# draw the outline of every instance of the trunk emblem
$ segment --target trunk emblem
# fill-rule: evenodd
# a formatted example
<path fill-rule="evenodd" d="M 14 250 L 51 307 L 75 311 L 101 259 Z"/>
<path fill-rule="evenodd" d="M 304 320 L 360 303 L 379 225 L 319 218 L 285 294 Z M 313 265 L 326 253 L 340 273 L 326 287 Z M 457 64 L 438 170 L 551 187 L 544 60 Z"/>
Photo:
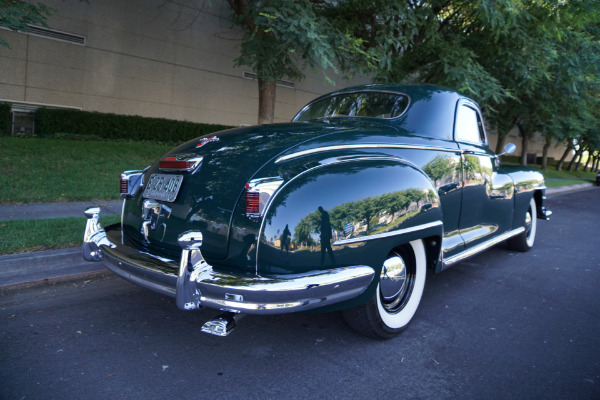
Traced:
<path fill-rule="evenodd" d="M 196 146 L 196 148 L 199 148 L 210 142 L 218 142 L 219 140 L 220 139 L 216 136 L 212 136 L 212 137 L 205 138 L 201 138 Z"/>

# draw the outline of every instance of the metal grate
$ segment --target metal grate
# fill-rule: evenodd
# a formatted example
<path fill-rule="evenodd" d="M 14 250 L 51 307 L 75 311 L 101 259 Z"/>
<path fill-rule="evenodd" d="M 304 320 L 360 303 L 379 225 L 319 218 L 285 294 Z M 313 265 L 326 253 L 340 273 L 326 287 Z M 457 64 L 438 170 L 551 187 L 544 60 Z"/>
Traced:
<path fill-rule="evenodd" d="M 24 33 L 36 36 L 70 43 L 85 46 L 86 44 L 86 38 L 85 36 L 69 33 L 55 30 L 44 27 L 32 25 L 28 25 L 28 30 Z"/>
<path fill-rule="evenodd" d="M 290 81 L 283 80 L 279 80 L 275 83 L 279 86 L 287 87 L 288 88 L 295 89 L 295 83 Z M 243 78 L 247 79 L 256 80 L 258 79 L 256 74 L 251 72 L 243 72 Z"/>

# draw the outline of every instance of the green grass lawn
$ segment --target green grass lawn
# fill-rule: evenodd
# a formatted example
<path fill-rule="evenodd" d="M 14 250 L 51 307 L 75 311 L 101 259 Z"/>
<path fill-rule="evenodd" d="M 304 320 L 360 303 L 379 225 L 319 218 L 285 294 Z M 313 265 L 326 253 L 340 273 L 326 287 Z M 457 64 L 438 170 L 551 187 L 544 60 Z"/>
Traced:
<path fill-rule="evenodd" d="M 590 182 L 595 182 L 597 171 L 590 171 L 584 172 L 582 166 L 579 171 L 568 171 L 567 168 L 569 163 L 565 162 L 562 171 L 557 171 L 554 166 L 548 166 L 547 171 L 541 171 L 541 165 L 528 165 L 531 167 L 537 168 L 543 175 L 548 187 L 567 185 Z M 519 165 L 518 158 L 513 156 L 514 157 L 502 157 L 502 164 L 513 165 Z M 553 180 L 557 180 L 552 184 L 548 184 Z"/>
<path fill-rule="evenodd" d="M 155 162 L 159 157 L 171 149 L 173 145 L 131 142 L 89 141 L 78 141 L 59 139 L 0 137 L 0 199 L 0 204 L 13 203 L 52 202 L 119 199 L 119 174 L 125 170 L 140 169 Z"/>
<path fill-rule="evenodd" d="M 86 218 L 73 217 L 65 218 L 0 221 L 0 255 L 33 251 L 37 251 L 73 247 L 82 245 L 84 232 L 86 223 Z M 100 218 L 102 226 L 106 226 L 120 221 L 120 215 L 107 215 Z"/>

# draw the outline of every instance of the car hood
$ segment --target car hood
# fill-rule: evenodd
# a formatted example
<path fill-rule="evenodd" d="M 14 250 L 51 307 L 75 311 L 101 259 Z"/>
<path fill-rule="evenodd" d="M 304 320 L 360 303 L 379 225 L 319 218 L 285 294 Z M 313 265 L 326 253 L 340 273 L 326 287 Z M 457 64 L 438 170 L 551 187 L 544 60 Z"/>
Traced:
<path fill-rule="evenodd" d="M 234 210 L 247 183 L 256 176 L 257 171 L 278 157 L 297 148 L 306 148 L 312 142 L 320 146 L 327 142 L 327 137 L 338 144 L 341 137 L 349 138 L 367 130 L 371 135 L 374 130 L 389 131 L 391 127 L 366 122 L 349 124 L 342 121 L 336 123 L 326 122 L 308 123 L 301 122 L 255 126 L 231 129 L 192 140 L 177 147 L 164 156 L 191 155 L 203 157 L 201 164 L 193 173 L 185 173 L 181 188 L 174 202 L 163 202 L 160 211 L 153 216 L 152 225 L 155 229 L 144 232 L 142 225 L 148 218 L 147 212 L 144 218 L 144 187 L 131 199 L 126 202 L 123 215 L 123 229 L 126 237 L 140 247 L 146 247 L 149 251 L 172 255 L 181 253 L 176 239 L 183 231 L 200 230 L 204 237 L 202 248 L 206 258 L 219 259 L 226 258 L 230 226 Z M 146 172 L 144 182 L 148 182 L 151 174 L 161 172 L 157 163 Z"/>

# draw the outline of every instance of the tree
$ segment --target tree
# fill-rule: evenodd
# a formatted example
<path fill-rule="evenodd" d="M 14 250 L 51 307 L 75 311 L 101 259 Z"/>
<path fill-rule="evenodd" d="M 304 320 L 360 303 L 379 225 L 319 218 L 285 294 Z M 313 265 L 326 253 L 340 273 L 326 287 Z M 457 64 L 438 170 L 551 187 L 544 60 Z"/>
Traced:
<path fill-rule="evenodd" d="M 47 27 L 46 19 L 56 11 L 41 3 L 34 4 L 19 0 L 0 0 L 0 26 L 4 27 L 16 32 L 28 32 L 28 24 L 40 24 Z M 9 48 L 9 43 L 0 38 L 0 45 Z"/>
<path fill-rule="evenodd" d="M 510 94 L 489 71 L 483 67 L 479 56 L 473 48 L 467 45 L 471 35 L 484 29 L 489 36 L 497 35 L 501 30 L 510 30 L 513 24 L 510 11 L 514 2 L 509 0 L 491 2 L 483 0 L 475 1 L 447 0 L 414 1 L 398 0 L 350 0 L 340 3 L 338 21 L 346 25 L 353 35 L 362 39 L 366 49 L 373 50 L 378 61 L 377 68 L 374 72 L 375 80 L 388 82 L 413 81 L 438 84 L 450 87 L 463 92 L 481 102 L 491 101 L 499 103 Z"/>
<path fill-rule="evenodd" d="M 469 1 L 455 0 L 405 1 L 395 0 L 378 0 L 367 2 L 360 0 L 351 0 L 340 4 L 342 19 L 349 21 L 354 36 L 362 38 L 367 48 L 374 49 L 379 61 L 376 79 L 387 81 L 407 80 L 434 83 L 452 87 L 472 97 L 481 104 L 487 115 L 487 119 L 498 132 L 497 152 L 501 152 L 505 136 L 514 126 L 518 126 L 522 136 L 522 163 L 526 164 L 529 139 L 535 131 L 542 132 L 546 138 L 547 150 L 553 139 L 563 143 L 580 134 L 589 119 L 581 117 L 594 107 L 589 94 L 598 92 L 598 22 L 600 11 L 597 0 L 590 1 L 482 0 Z"/>
<path fill-rule="evenodd" d="M 327 71 L 339 72 L 337 65 L 353 65 L 358 68 L 360 64 L 369 65 L 373 57 L 361 48 L 362 40 L 355 38 L 337 26 L 327 17 L 337 3 L 318 0 L 301 0 L 297 1 L 277 0 L 264 1 L 254 0 L 227 0 L 234 13 L 234 22 L 243 29 L 244 33 L 239 57 L 235 61 L 237 66 L 250 66 L 258 76 L 259 104 L 258 123 L 269 123 L 273 121 L 277 81 L 286 77 L 292 79 L 300 79 L 304 78 L 303 67 L 308 66 L 315 69 L 319 68 L 323 71 L 325 79 L 332 83 Z M 351 63 L 349 59 L 362 59 L 361 63 Z"/>

